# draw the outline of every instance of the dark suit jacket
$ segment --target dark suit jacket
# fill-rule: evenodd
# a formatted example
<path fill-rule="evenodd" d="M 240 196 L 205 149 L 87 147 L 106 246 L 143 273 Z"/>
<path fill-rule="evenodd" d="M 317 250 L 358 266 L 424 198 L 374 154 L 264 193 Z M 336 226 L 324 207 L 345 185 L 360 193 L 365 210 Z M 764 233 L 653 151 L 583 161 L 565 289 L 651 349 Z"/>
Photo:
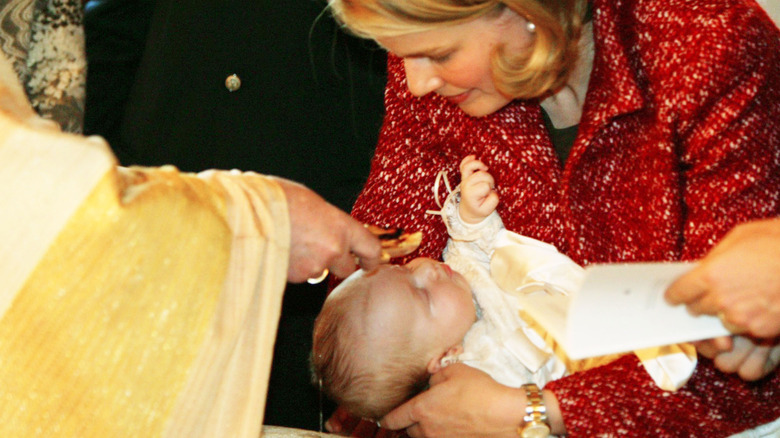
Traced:
<path fill-rule="evenodd" d="M 365 178 L 381 122 L 385 64 L 385 54 L 371 43 L 346 36 L 323 9 L 324 0 L 260 0 L 182 1 L 158 0 L 153 6 L 146 47 L 118 130 L 107 135 L 123 164 L 176 164 L 180 169 L 195 171 L 207 168 L 236 168 L 283 176 L 303 182 L 342 208 L 348 211 Z M 90 95 L 94 115 L 96 100 L 111 99 L 114 91 L 92 86 Z M 233 73 L 241 79 L 241 88 L 230 93 L 224 80 Z M 89 35 L 94 63 L 97 49 L 108 30 L 99 35 Z M 87 25 L 95 29 L 97 21 L 87 13 Z"/>

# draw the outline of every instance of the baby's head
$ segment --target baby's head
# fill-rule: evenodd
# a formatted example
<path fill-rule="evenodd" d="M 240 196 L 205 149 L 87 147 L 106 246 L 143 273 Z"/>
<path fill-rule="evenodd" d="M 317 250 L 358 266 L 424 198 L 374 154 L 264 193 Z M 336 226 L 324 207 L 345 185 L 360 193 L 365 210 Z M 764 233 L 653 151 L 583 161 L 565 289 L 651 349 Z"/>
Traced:
<path fill-rule="evenodd" d="M 439 369 L 440 359 L 459 347 L 463 337 L 476 319 L 475 309 L 470 289 L 465 279 L 446 265 L 430 259 L 418 258 L 405 265 L 383 265 L 371 271 L 358 271 L 338 286 L 327 298 L 314 326 L 312 364 L 315 379 L 321 379 L 323 390 L 333 400 L 350 412 L 363 418 L 378 419 L 426 386 L 429 375 Z"/>

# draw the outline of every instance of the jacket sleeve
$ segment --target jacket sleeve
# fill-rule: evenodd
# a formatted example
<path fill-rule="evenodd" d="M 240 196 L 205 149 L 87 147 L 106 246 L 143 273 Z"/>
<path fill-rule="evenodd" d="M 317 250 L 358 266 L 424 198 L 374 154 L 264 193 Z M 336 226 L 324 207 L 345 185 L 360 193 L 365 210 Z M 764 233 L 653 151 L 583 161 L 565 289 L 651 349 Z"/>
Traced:
<path fill-rule="evenodd" d="M 709 359 L 701 358 L 694 374 L 685 386 L 676 392 L 666 392 L 657 387 L 642 367 L 635 355 L 626 355 L 613 363 L 551 382 L 545 387 L 555 394 L 560 406 L 569 438 L 588 437 L 699 437 L 704 438 L 725 437 L 773 421 L 780 416 L 780 406 L 777 402 L 777 391 L 780 386 L 780 374 L 776 373 L 756 383 L 746 382 L 735 375 L 726 375 L 716 370 Z"/>
<path fill-rule="evenodd" d="M 729 230 L 739 223 L 780 214 L 780 126 L 777 122 L 780 118 L 780 31 L 758 7 L 751 8 L 744 2 L 734 2 L 734 6 L 712 16 L 703 15 L 701 19 L 690 23 L 685 39 L 687 48 L 679 50 L 681 74 L 672 86 L 675 93 L 671 99 L 678 108 L 677 134 L 680 139 L 684 184 L 682 194 L 686 208 L 682 259 L 700 258 Z M 717 26 L 702 24 L 706 19 L 723 21 Z"/>
<path fill-rule="evenodd" d="M 447 237 L 446 229 L 439 216 L 426 214 L 426 210 L 437 210 L 433 190 L 436 174 L 432 169 L 446 170 L 450 175 L 455 175 L 453 166 L 440 158 L 431 143 L 436 141 L 430 132 L 427 120 L 428 110 L 425 102 L 412 96 L 407 90 L 403 66 L 400 59 L 388 56 L 388 81 L 385 97 L 386 113 L 366 184 L 357 199 L 352 211 L 354 217 L 363 222 L 386 227 L 399 227 L 409 231 L 422 231 L 423 239 L 418 251 L 397 261 L 401 262 L 417 257 L 428 257 L 440 259 Z"/>

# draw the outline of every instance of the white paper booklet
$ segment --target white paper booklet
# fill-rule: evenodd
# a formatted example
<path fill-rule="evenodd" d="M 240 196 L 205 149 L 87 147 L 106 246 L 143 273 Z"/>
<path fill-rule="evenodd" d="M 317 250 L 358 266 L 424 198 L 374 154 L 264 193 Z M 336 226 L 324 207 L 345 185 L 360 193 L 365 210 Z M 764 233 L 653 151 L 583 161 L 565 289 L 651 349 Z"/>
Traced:
<path fill-rule="evenodd" d="M 628 263 L 617 264 L 592 265 L 587 268 L 584 282 L 580 290 L 567 297 L 558 293 L 534 292 L 520 297 L 525 313 L 546 329 L 565 350 L 572 360 L 710 338 L 730 334 L 717 317 L 707 315 L 691 316 L 683 305 L 673 306 L 667 304 L 663 297 L 665 289 L 678 277 L 693 267 L 693 263 Z"/>

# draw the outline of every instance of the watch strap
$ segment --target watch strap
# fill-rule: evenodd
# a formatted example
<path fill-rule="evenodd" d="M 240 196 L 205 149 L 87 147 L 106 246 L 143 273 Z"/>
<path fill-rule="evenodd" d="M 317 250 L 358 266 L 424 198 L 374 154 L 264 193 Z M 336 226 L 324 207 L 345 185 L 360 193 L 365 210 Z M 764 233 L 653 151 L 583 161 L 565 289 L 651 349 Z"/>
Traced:
<path fill-rule="evenodd" d="M 547 410 L 542 397 L 542 391 L 534 384 L 526 384 L 521 387 L 525 390 L 527 402 L 524 412 L 523 423 L 518 429 L 518 433 L 521 438 L 541 438 L 549 436 L 550 432 L 550 426 L 548 422 Z"/>

